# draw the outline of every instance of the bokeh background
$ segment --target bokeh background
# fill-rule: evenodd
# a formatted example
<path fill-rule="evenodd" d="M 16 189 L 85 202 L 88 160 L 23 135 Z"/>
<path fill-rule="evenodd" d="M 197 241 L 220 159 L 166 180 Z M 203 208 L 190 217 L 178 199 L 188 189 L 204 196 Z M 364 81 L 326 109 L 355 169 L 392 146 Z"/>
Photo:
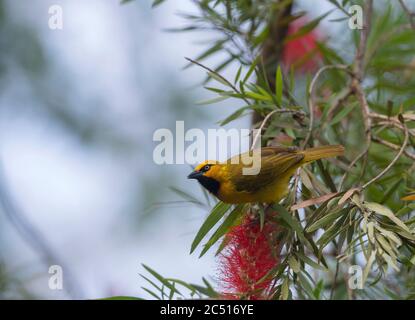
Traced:
<path fill-rule="evenodd" d="M 204 42 L 209 42 L 209 33 L 173 33 L 162 31 L 167 28 L 183 26 L 185 21 L 176 13 L 194 11 L 191 1 L 169 1 L 155 9 L 151 9 L 151 0 L 138 0 L 122 5 L 117 0 L 38 0 L 33 2 L 0 0 L 0 272 L 0 298 L 98 298 L 117 295 L 149 296 L 139 287 L 146 284 L 139 274 L 143 272 L 142 262 L 164 275 L 199 284 L 203 275 L 215 282 L 215 260 L 211 253 L 198 260 L 197 255 L 189 255 L 190 243 L 208 211 L 194 205 L 182 202 L 171 186 L 190 191 L 197 197 L 202 197 L 201 189 L 185 178 L 191 169 L 189 165 L 158 166 L 153 161 L 153 132 L 159 128 L 174 128 L 176 120 L 184 120 L 186 128 L 218 128 L 217 122 L 239 106 L 220 103 L 210 107 L 196 105 L 197 101 L 210 97 L 201 85 L 206 73 L 194 67 L 183 70 L 186 63 L 184 57 L 197 57 Z M 64 273 L 64 291 L 49 290 L 49 267 L 55 264 L 62 265 Z M 63 30 L 50 30 L 48 9 L 53 5 L 60 5 L 63 10 Z M 300 4 L 317 16 L 327 9 L 327 2 L 321 8 L 304 1 Z M 240 128 L 249 128 L 249 118 L 236 122 Z M 222 56 L 218 55 L 205 62 L 214 65 L 221 61 Z M 230 66 L 224 74 L 233 76 L 238 66 Z"/>

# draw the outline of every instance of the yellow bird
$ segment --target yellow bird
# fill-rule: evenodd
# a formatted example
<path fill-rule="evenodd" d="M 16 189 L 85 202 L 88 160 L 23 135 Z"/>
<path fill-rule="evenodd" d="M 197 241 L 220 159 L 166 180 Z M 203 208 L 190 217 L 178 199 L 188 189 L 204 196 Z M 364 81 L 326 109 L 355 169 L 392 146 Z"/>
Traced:
<path fill-rule="evenodd" d="M 190 179 L 195 179 L 205 188 L 219 199 L 224 202 L 232 204 L 245 203 L 272 203 L 277 202 L 283 198 L 288 192 L 288 187 L 290 179 L 299 167 L 320 159 L 339 156 L 344 153 L 344 147 L 340 145 L 329 145 L 316 147 L 304 150 L 297 150 L 293 148 L 279 147 L 265 147 L 261 149 L 261 165 L 259 173 L 255 175 L 244 175 L 243 171 L 245 161 L 240 161 L 246 157 L 252 157 L 252 154 L 248 152 L 233 157 L 224 162 L 220 162 L 208 160 L 198 165 L 195 169 L 188 177 Z"/>

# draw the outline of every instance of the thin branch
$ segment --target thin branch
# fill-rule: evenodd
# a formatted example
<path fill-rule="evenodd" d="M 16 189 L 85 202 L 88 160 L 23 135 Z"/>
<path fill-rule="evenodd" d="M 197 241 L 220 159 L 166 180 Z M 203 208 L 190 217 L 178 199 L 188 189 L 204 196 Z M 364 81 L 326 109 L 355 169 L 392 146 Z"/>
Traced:
<path fill-rule="evenodd" d="M 391 126 L 399 129 L 403 131 L 405 130 L 404 127 L 401 122 L 397 117 L 388 117 L 388 116 L 376 113 L 370 113 L 369 115 L 372 119 L 377 120 L 381 120 L 372 125 L 375 126 L 384 126 L 391 127 Z M 402 114 L 401 116 L 404 122 L 409 121 L 415 121 L 415 116 L 411 114 Z M 415 129 L 408 129 L 409 135 L 415 137 Z"/>
<path fill-rule="evenodd" d="M 402 121 L 404 128 L 405 136 L 404 141 L 399 151 L 395 157 L 384 170 L 381 171 L 378 175 L 362 186 L 362 190 L 364 189 L 379 179 L 387 173 L 394 165 L 399 159 L 404 152 L 409 140 L 409 134 L 408 130 L 403 121 Z"/>
<path fill-rule="evenodd" d="M 369 104 L 368 103 L 365 94 L 359 80 L 355 78 L 352 82 L 352 90 L 355 92 L 361 106 L 365 130 L 366 141 L 370 146 L 371 134 L 371 121 Z"/>
<path fill-rule="evenodd" d="M 384 140 L 377 137 L 372 137 L 372 141 L 376 142 L 385 146 L 396 151 L 400 150 L 400 146 L 399 146 L 395 144 Z M 415 154 L 408 152 L 410 151 L 404 150 L 404 153 L 407 157 L 412 159 L 415 160 Z"/>
<path fill-rule="evenodd" d="M 369 116 L 370 110 L 365 94 L 361 85 L 364 73 L 365 65 L 365 54 L 367 46 L 367 43 L 371 27 L 371 21 L 373 6 L 373 0 L 368 0 L 365 2 L 364 15 L 363 28 L 361 34 L 359 45 L 356 53 L 354 65 L 353 69 L 354 77 L 351 84 L 351 88 L 356 94 L 359 101 L 361 105 L 363 118 L 365 127 L 366 140 L 370 145 L 371 138 L 370 134 L 371 126 L 371 120 Z"/>
<path fill-rule="evenodd" d="M 360 40 L 358 48 L 356 53 L 354 67 L 353 71 L 359 82 L 362 80 L 364 72 L 365 65 L 365 54 L 367 45 L 368 37 L 370 32 L 371 26 L 371 20 L 373 8 L 373 0 L 366 0 L 364 10 L 363 8 L 364 15 L 363 19 L 363 23 Z"/>
<path fill-rule="evenodd" d="M 377 113 L 371 112 L 370 111 L 369 116 L 372 118 L 376 119 L 392 121 L 397 123 L 400 124 L 401 122 L 398 117 L 391 117 Z M 402 117 L 404 121 L 415 121 L 415 115 L 413 114 L 402 114 L 401 117 Z"/>
<path fill-rule="evenodd" d="M 327 201 L 340 194 L 338 192 L 334 192 L 334 193 L 325 194 L 325 195 L 315 198 L 309 199 L 297 204 L 293 205 L 290 209 L 291 211 L 295 211 L 301 209 L 317 204 Z"/>
<path fill-rule="evenodd" d="M 253 150 L 255 145 L 257 142 L 262 131 L 265 126 L 265 125 L 272 115 L 278 113 L 291 113 L 299 115 L 304 116 L 304 112 L 298 110 L 286 109 L 277 109 L 279 110 L 274 110 L 266 115 L 266 116 L 263 120 L 258 130 L 257 134 L 256 134 L 252 143 L 251 150 Z"/>
<path fill-rule="evenodd" d="M 415 23 L 414 16 L 415 18 L 415 13 L 410 10 L 408 6 L 407 6 L 403 0 L 399 0 L 400 3 L 403 9 L 406 13 L 407 14 L 412 28 L 415 30 Z"/>
<path fill-rule="evenodd" d="M 336 260 L 336 264 L 335 273 L 333 279 L 332 286 L 330 292 L 330 300 L 333 300 L 335 290 L 337 283 L 337 279 L 339 271 L 340 264 L 337 258 Z"/>
<path fill-rule="evenodd" d="M 350 169 L 362 158 L 367 156 L 370 147 L 371 139 L 371 126 L 370 109 L 363 89 L 361 85 L 364 73 L 365 65 L 365 55 L 369 33 L 371 28 L 371 19 L 373 7 L 373 0 L 368 0 L 365 2 L 363 28 L 361 34 L 359 45 L 357 50 L 353 67 L 353 78 L 351 84 L 351 89 L 356 95 L 361 107 L 365 131 L 366 143 L 364 150 L 350 163 L 349 168 Z M 350 170 L 346 171 L 341 180 L 339 186 L 339 190 L 340 192 L 346 177 Z"/>
<path fill-rule="evenodd" d="M 257 142 L 266 123 L 272 115 L 276 113 L 276 112 L 280 110 L 275 110 L 271 112 L 267 114 L 267 115 L 262 122 L 260 127 L 259 128 L 257 133 L 254 138 L 251 146 L 251 150 L 253 150 L 254 149 Z"/>
<path fill-rule="evenodd" d="M 307 135 L 302 145 L 302 148 L 305 148 L 311 138 L 314 124 L 314 104 L 313 100 L 314 96 L 314 88 L 317 81 L 321 74 L 327 70 L 334 69 L 344 70 L 348 70 L 348 66 L 346 65 L 342 65 L 338 64 L 340 65 L 330 65 L 324 66 L 317 71 L 310 84 L 308 92 L 308 97 L 309 119 L 309 126 Z"/>
<path fill-rule="evenodd" d="M 279 110 L 270 111 L 272 112 L 268 113 L 262 122 L 260 127 L 259 128 L 257 133 L 255 136 L 253 141 L 252 142 L 251 150 L 253 150 L 255 145 L 258 141 L 260 135 L 265 126 L 265 125 L 271 116 L 276 113 L 292 113 L 304 115 L 304 113 L 300 111 L 296 110 L 286 109 L 277 109 Z"/>

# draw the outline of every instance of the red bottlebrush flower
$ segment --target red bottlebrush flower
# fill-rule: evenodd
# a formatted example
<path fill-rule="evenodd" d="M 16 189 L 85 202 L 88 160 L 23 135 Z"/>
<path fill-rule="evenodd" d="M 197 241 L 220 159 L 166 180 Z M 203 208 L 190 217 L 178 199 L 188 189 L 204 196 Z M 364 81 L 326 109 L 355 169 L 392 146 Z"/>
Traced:
<path fill-rule="evenodd" d="M 226 237 L 227 244 L 219 259 L 220 265 L 219 270 L 220 274 L 219 279 L 224 290 L 223 298 L 234 299 L 242 298 L 254 300 L 263 299 L 267 299 L 267 293 L 273 279 L 265 277 L 278 263 L 279 246 L 276 240 L 276 236 L 278 229 L 276 224 L 272 221 L 266 220 L 261 231 L 259 220 L 248 216 L 242 224 L 232 228 Z"/>
<path fill-rule="evenodd" d="M 320 37 L 318 33 L 314 30 L 301 36 L 288 40 L 283 49 L 282 57 L 282 61 L 285 67 L 289 70 L 293 65 L 295 73 L 303 73 L 315 71 L 322 59 L 321 52 L 318 50 L 317 43 Z M 290 24 L 288 30 L 287 36 L 293 35 L 299 31 L 299 29 L 308 23 L 305 19 L 297 19 Z"/>

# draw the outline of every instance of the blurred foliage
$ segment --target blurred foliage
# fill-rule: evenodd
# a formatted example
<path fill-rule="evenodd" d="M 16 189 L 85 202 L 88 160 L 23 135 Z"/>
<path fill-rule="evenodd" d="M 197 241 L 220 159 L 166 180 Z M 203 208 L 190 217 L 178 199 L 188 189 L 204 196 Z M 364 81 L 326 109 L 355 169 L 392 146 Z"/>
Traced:
<path fill-rule="evenodd" d="M 283 228 L 279 239 L 283 246 L 281 263 L 269 276 L 275 279 L 270 299 L 351 299 L 364 298 L 397 299 L 414 298 L 415 230 L 415 204 L 401 199 L 415 189 L 415 101 L 413 95 L 415 84 L 414 62 L 415 46 L 415 30 L 409 22 L 413 15 L 387 1 L 328 1 L 342 17 L 328 22 L 341 27 L 342 36 L 329 38 L 318 44 L 324 62 L 313 75 L 305 74 L 282 73 L 277 64 L 263 60 L 263 52 L 270 40 L 270 28 L 278 18 L 283 25 L 303 16 L 305 11 L 290 15 L 288 20 L 281 14 L 293 1 L 241 0 L 194 0 L 198 13 L 181 14 L 189 24 L 173 31 L 214 30 L 219 38 L 209 42 L 208 48 L 189 62 L 205 70 L 212 83 L 206 86 L 213 96 L 205 105 L 235 98 L 245 104 L 221 122 L 228 124 L 246 114 L 254 113 L 263 116 L 253 126 L 263 128 L 262 145 L 284 144 L 301 148 L 323 144 L 343 144 L 346 149 L 346 156 L 325 163 L 318 161 L 295 176 L 291 193 L 281 203 L 271 206 L 279 214 L 275 218 Z M 197 234 L 191 248 L 192 253 L 208 237 L 203 246 L 201 256 L 221 239 L 246 211 L 245 207 L 227 205 L 219 202 L 213 208 Z M 349 8 L 353 3 L 363 6 L 364 25 L 362 30 L 348 28 Z M 356 264 L 362 266 L 364 290 L 350 290 L 348 283 L 350 278 L 349 267 Z M 331 10 L 304 25 L 290 39 L 306 35 L 330 15 Z M 204 60 L 217 53 L 226 53 L 229 57 L 221 64 L 211 68 L 203 64 Z M 234 79 L 226 79 L 220 72 L 235 61 L 241 66 L 234 71 Z M 272 38 L 275 47 L 284 44 L 287 38 Z M 264 210 L 254 205 L 259 220 L 263 219 Z M 174 282 L 165 283 L 161 278 L 155 277 L 167 287 L 173 286 Z M 306 86 L 296 86 L 300 81 L 306 81 Z M 223 248 L 223 244 L 217 248 L 217 254 Z"/>
<path fill-rule="evenodd" d="M 6 271 L 6 267 L 0 256 L 0 300 L 7 299 L 32 299 L 36 297 L 34 296 L 18 278 Z"/>
<path fill-rule="evenodd" d="M 169 191 L 167 187 L 161 188 L 162 181 L 174 179 L 175 172 L 153 165 L 151 140 L 152 130 L 160 126 L 173 127 L 176 114 L 182 114 L 182 120 L 196 123 L 207 118 L 203 110 L 193 113 L 186 112 L 189 108 L 191 94 L 182 92 L 183 84 L 177 79 L 176 68 L 160 64 L 163 76 L 148 77 L 143 67 L 149 63 L 140 57 L 144 54 L 139 50 L 134 53 L 130 70 L 139 90 L 132 92 L 137 102 L 125 117 L 124 100 L 118 101 L 113 106 L 106 91 L 85 90 L 86 82 L 95 77 L 79 79 L 74 71 L 68 68 L 67 56 L 58 54 L 60 49 L 48 32 L 56 32 L 47 30 L 47 3 L 32 4 L 35 12 L 40 8 L 45 9 L 44 14 L 26 19 L 26 4 L 10 1 L 0 0 L 0 100 L 2 120 L 6 123 L 22 119 L 46 129 L 49 134 L 65 142 L 74 141 L 80 146 L 80 152 L 86 150 L 100 157 L 109 156 L 114 166 L 122 166 L 131 178 L 132 182 L 128 193 L 120 194 L 119 190 L 114 190 L 114 199 L 122 197 L 123 206 L 122 210 L 128 214 L 128 225 L 131 229 L 132 234 L 137 235 L 137 229 L 144 228 L 143 218 L 157 221 L 158 215 L 147 215 L 144 211 L 154 200 L 153 196 L 164 197 Z M 15 285 L 22 273 L 11 276 L 3 271 L 12 265 L 14 261 L 0 260 L 0 297 L 26 297 L 22 294 L 18 294 Z M 126 30 L 126 40 L 139 42 L 136 31 Z M 124 224 L 126 215 L 116 217 L 116 223 Z M 13 245 L 4 240 L 0 244 L 0 248 Z M 0 232 L 9 226 L 0 223 Z M 157 123 L 152 120 L 157 109 Z M 68 33 L 66 27 L 62 32 L 64 38 Z M 35 248 L 36 253 L 43 258 L 41 252 Z M 22 291 L 26 287 L 22 284 L 18 284 Z M 149 19 L 143 23 L 155 23 Z M 154 56 L 154 59 L 162 59 L 162 56 Z M 126 14 L 121 11 L 113 14 Z M 164 94 L 159 94 L 162 87 Z M 142 124 L 146 125 L 144 132 Z M 106 75 L 111 79 L 112 75 Z"/>

